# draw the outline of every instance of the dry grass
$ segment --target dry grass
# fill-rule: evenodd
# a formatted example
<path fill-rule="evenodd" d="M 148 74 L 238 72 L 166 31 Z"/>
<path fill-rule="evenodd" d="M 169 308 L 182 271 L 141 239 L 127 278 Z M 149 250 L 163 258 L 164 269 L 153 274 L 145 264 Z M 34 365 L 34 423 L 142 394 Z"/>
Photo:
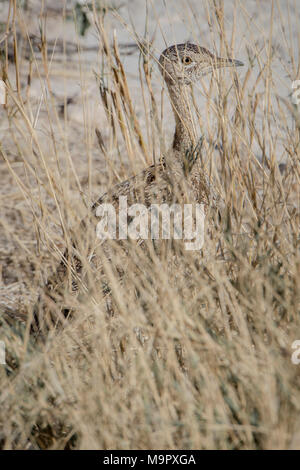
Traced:
<path fill-rule="evenodd" d="M 193 91 L 196 106 L 195 125 L 206 137 L 202 162 L 222 199 L 222 223 L 208 214 L 209 228 L 202 253 L 188 251 L 167 244 L 159 254 L 149 248 L 150 256 L 131 242 L 122 281 L 117 277 L 118 245 L 112 262 L 104 264 L 114 306 L 114 316 L 107 315 L 106 298 L 93 267 L 85 263 L 86 277 L 78 296 L 60 291 L 60 302 L 73 306 L 74 316 L 63 328 L 51 332 L 45 343 L 34 342 L 29 333 L 33 305 L 49 274 L 54 270 L 65 248 L 75 236 L 80 243 L 82 259 L 87 259 L 90 239 L 96 234 L 93 222 L 84 234 L 76 228 L 96 195 L 156 160 L 169 141 L 169 110 L 166 98 L 160 100 L 161 79 L 155 67 L 159 51 L 146 32 L 144 38 L 122 17 L 122 9 L 106 11 L 102 2 L 92 2 L 88 15 L 93 33 L 97 38 L 97 62 L 87 64 L 84 40 L 76 36 L 72 45 L 62 33 L 54 42 L 47 39 L 46 8 L 32 13 L 29 1 L 19 8 L 11 0 L 9 16 L 0 36 L 2 78 L 7 84 L 8 104 L 0 112 L 1 229 L 0 254 L 3 281 L 0 289 L 1 339 L 6 345 L 6 366 L 0 366 L 0 440 L 2 448 L 101 449 L 275 449 L 300 448 L 299 367 L 291 363 L 292 343 L 300 337 L 299 297 L 300 283 L 299 226 L 299 118 L 297 107 L 290 104 L 291 83 L 299 77 L 299 16 L 294 1 L 283 11 L 281 2 L 266 2 L 268 30 L 261 30 L 255 18 L 250 26 L 246 3 L 214 1 L 202 1 L 201 20 L 210 26 L 210 37 L 205 46 L 224 54 L 239 49 L 235 56 L 245 62 L 245 70 L 209 77 Z M 202 33 L 201 25 L 193 20 L 194 8 L 189 2 L 185 18 L 195 42 Z M 126 72 L 122 65 L 126 57 L 124 50 L 140 53 L 139 69 Z M 127 30 L 134 47 L 120 49 L 117 32 Z M 163 31 L 162 18 L 154 16 L 158 2 L 148 2 L 148 14 L 156 17 L 157 35 Z M 31 36 L 28 27 L 30 16 L 40 21 L 39 36 Z M 72 12 L 59 12 L 64 32 L 70 28 Z M 238 24 L 242 17 L 249 28 L 239 42 Z M 134 93 L 130 73 L 138 77 L 138 97 Z M 52 89 L 60 81 L 60 98 Z M 282 74 L 275 73 L 274 62 L 281 67 Z M 292 36 L 293 23 L 298 31 L 298 36 Z"/>

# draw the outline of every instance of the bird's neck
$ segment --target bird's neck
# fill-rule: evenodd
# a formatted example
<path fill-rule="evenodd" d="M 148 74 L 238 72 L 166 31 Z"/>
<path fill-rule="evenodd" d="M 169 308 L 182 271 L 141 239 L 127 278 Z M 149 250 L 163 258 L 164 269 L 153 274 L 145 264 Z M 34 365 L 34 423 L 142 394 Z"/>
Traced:
<path fill-rule="evenodd" d="M 175 118 L 175 132 L 173 142 L 173 149 L 178 154 L 184 155 L 188 151 L 196 145 L 196 138 L 191 109 L 191 105 L 189 97 L 188 88 L 185 86 L 180 86 L 176 84 L 169 84 L 168 87 L 170 98 Z"/>

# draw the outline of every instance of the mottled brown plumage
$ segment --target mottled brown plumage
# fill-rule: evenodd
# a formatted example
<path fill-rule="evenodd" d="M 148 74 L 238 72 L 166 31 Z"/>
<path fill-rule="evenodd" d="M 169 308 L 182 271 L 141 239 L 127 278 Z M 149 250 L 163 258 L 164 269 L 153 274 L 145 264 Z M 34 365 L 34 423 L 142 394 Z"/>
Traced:
<path fill-rule="evenodd" d="M 167 85 L 175 119 L 175 129 L 172 147 L 161 159 L 159 164 L 151 166 L 140 173 L 117 185 L 98 199 L 92 207 L 92 213 L 96 216 L 97 207 L 101 204 L 108 203 L 118 206 L 119 196 L 127 196 L 128 205 L 139 202 L 148 206 L 153 203 L 161 203 L 165 202 L 171 204 L 177 200 L 202 203 L 208 206 L 212 200 L 216 204 L 217 198 L 209 184 L 207 177 L 196 162 L 202 147 L 202 141 L 197 142 L 191 115 L 188 93 L 189 86 L 200 78 L 218 68 L 244 65 L 240 62 L 232 59 L 219 58 L 204 48 L 190 43 L 185 43 L 172 46 L 164 50 L 159 59 L 160 70 Z M 47 303 L 54 307 L 55 314 L 51 308 L 46 309 L 40 305 L 36 307 L 33 329 L 37 332 L 41 327 L 41 322 L 52 323 L 57 321 L 58 316 L 67 314 L 59 306 L 55 305 L 53 294 L 66 280 L 68 268 L 74 272 L 73 289 L 76 289 L 78 284 L 76 280 L 80 275 L 82 268 L 82 263 L 76 255 L 76 246 L 72 246 L 75 250 L 71 253 L 66 252 L 55 274 L 48 280 L 43 296 Z M 80 230 L 86 228 L 86 222 L 82 221 Z M 45 317 L 50 314 L 49 320 Z"/>

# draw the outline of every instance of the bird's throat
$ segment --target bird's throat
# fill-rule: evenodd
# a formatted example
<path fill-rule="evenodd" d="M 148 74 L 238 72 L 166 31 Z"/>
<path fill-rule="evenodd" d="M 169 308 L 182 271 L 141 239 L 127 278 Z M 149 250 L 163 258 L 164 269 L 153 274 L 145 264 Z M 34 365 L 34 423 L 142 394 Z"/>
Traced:
<path fill-rule="evenodd" d="M 169 86 L 169 92 L 173 110 L 175 119 L 175 131 L 173 141 L 173 149 L 178 153 L 183 155 L 196 145 L 196 140 L 195 127 L 193 122 L 189 91 L 186 86 L 171 85 L 173 86 Z"/>

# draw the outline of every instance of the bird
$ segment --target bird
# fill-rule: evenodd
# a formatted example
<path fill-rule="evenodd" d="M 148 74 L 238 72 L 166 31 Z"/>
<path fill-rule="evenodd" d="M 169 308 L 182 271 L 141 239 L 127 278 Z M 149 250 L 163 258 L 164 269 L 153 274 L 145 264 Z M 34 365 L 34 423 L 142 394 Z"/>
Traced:
<path fill-rule="evenodd" d="M 202 139 L 198 143 L 192 119 L 191 109 L 187 98 L 190 85 L 199 82 L 200 78 L 220 68 L 227 67 L 237 67 L 245 65 L 241 61 L 229 58 L 222 58 L 213 54 L 207 49 L 191 43 L 188 42 L 167 47 L 161 54 L 158 62 L 160 71 L 167 86 L 175 120 L 175 128 L 172 146 L 168 152 L 162 156 L 158 165 L 152 165 L 137 175 L 115 186 L 111 190 L 100 197 L 93 205 L 92 210 L 96 210 L 97 206 L 105 202 L 117 202 L 120 195 L 131 197 L 130 203 L 136 202 L 141 190 L 146 203 L 153 200 L 153 195 L 158 191 L 162 200 L 174 199 L 173 194 L 168 194 L 171 179 L 172 186 L 184 177 L 191 179 L 195 200 L 199 202 L 207 202 L 208 196 L 208 189 L 211 189 L 204 172 L 193 168 L 201 150 Z"/>
<path fill-rule="evenodd" d="M 189 201 L 200 203 L 207 207 L 211 200 L 217 201 L 218 197 L 214 192 L 205 173 L 196 163 L 202 150 L 202 140 L 198 141 L 194 128 L 189 102 L 187 98 L 189 89 L 192 84 L 198 83 L 201 78 L 217 69 L 228 67 L 239 67 L 243 65 L 241 61 L 230 58 L 220 57 L 212 53 L 207 48 L 188 42 L 168 46 L 161 54 L 158 61 L 159 69 L 167 86 L 175 120 L 175 128 L 173 140 L 171 147 L 160 159 L 157 163 L 153 164 L 136 175 L 118 184 L 108 191 L 95 201 L 91 208 L 92 214 L 96 216 L 97 209 L 101 204 L 110 203 L 117 207 L 120 196 L 126 196 L 128 204 L 140 202 L 148 206 L 153 203 L 172 203 L 182 197 Z M 72 253 L 66 250 L 56 271 L 48 280 L 44 289 L 44 295 L 53 305 L 55 301 L 54 294 L 65 281 L 69 271 L 73 271 L 72 282 L 72 289 L 77 291 L 82 268 L 82 261 L 76 253 L 76 247 L 74 243 Z M 36 333 L 42 330 L 41 324 L 49 323 L 44 308 L 37 304 L 33 314 L 32 331 Z M 60 310 L 61 317 L 66 317 L 69 313 L 69 309 L 58 308 L 55 315 L 51 314 L 50 324 L 57 322 L 57 311 Z M 87 230 L 86 220 L 82 220 L 80 229 Z"/>

